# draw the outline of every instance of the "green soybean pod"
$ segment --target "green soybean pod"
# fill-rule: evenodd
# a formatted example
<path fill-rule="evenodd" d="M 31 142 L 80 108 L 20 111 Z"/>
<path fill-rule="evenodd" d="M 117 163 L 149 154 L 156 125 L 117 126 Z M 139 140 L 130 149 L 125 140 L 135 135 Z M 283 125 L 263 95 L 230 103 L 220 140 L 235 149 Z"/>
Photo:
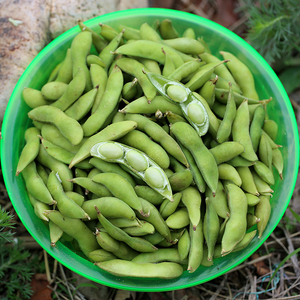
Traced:
<path fill-rule="evenodd" d="M 265 135 L 261 135 L 258 147 L 258 156 L 260 160 L 261 161 L 270 168 L 272 167 L 272 161 L 273 151 L 272 147 L 268 141 Z"/>
<path fill-rule="evenodd" d="M 176 67 L 172 57 L 168 53 L 164 51 L 163 46 L 161 49 L 165 56 L 165 62 L 163 66 L 162 73 L 162 75 L 167 77 L 171 74 L 176 70 Z"/>
<path fill-rule="evenodd" d="M 277 136 L 278 130 L 278 125 L 274 120 L 266 119 L 264 122 L 263 126 L 263 130 L 268 134 L 274 142 Z"/>
<path fill-rule="evenodd" d="M 231 252 L 238 243 L 242 240 L 245 235 L 247 226 L 247 217 L 246 219 L 247 211 L 247 199 L 245 194 L 242 189 L 237 186 L 230 183 L 226 185 L 228 197 L 228 203 L 230 211 L 230 217 L 226 225 L 224 233 L 222 240 L 222 255 L 225 255 Z"/>
<path fill-rule="evenodd" d="M 261 137 L 262 128 L 264 123 L 265 117 L 265 110 L 261 104 L 260 106 L 259 106 L 255 109 L 252 121 L 250 125 L 250 135 L 254 151 L 256 152 L 258 148 L 260 139 Z"/>
<path fill-rule="evenodd" d="M 177 263 L 172 262 L 150 263 L 136 263 L 131 261 L 127 261 L 118 259 L 113 259 L 115 260 L 111 260 L 103 262 L 96 262 L 95 264 L 100 268 L 116 276 L 125 277 L 151 278 L 171 279 L 176 278 L 182 275 L 183 269 L 181 265 Z"/>
<path fill-rule="evenodd" d="M 118 67 L 115 67 L 112 73 L 108 76 L 106 87 L 106 91 L 103 96 L 96 111 L 86 120 L 82 126 L 83 131 L 85 136 L 90 136 L 94 134 L 103 127 L 105 122 L 109 116 L 113 111 L 118 104 L 122 89 L 123 85 L 123 75 L 121 71 Z"/>
<path fill-rule="evenodd" d="M 61 62 L 61 67 L 59 68 L 57 76 L 55 80 L 57 82 L 62 82 L 68 84 L 70 83 L 73 78 L 73 65 L 71 53 L 71 49 L 69 48 L 66 53 L 66 55 L 62 63 Z"/>
<path fill-rule="evenodd" d="M 197 270 L 201 263 L 203 256 L 204 242 L 203 227 L 203 223 L 204 222 L 200 221 L 197 226 L 195 231 L 192 227 L 192 225 L 191 224 L 189 229 L 190 239 L 190 249 L 188 259 L 188 265 L 187 270 L 191 273 L 195 272 Z"/>
<path fill-rule="evenodd" d="M 85 25 L 82 21 L 78 21 L 78 24 L 80 28 L 82 31 L 86 31 L 91 32 L 92 36 L 92 42 L 98 53 L 100 53 L 103 48 L 107 45 L 107 43 L 97 32 Z"/>
<path fill-rule="evenodd" d="M 57 207 L 60 212 L 65 216 L 71 218 L 76 218 L 81 219 L 85 218 L 90 219 L 88 215 L 77 203 L 67 196 L 60 181 L 59 175 L 52 171 L 49 175 L 48 181 L 47 183 L 47 187 L 53 197 L 57 202 Z"/>
<path fill-rule="evenodd" d="M 122 228 L 125 232 L 131 236 L 138 236 L 142 237 L 145 235 L 149 234 L 153 234 L 155 231 L 155 229 L 153 225 L 148 222 L 144 221 L 140 221 L 139 220 L 140 224 L 139 226 L 135 226 Z"/>
<path fill-rule="evenodd" d="M 50 123 L 54 125 L 59 129 L 63 136 L 67 138 L 73 145 L 77 145 L 82 141 L 83 137 L 83 131 L 81 125 L 74 119 L 68 116 L 61 110 L 53 106 L 42 106 L 35 108 L 28 113 L 29 118 L 33 120 L 39 121 L 41 122 Z"/>
<path fill-rule="evenodd" d="M 50 210 L 51 209 L 49 205 L 45 203 L 38 200 L 34 197 L 28 192 L 28 196 L 29 200 L 33 207 L 35 213 L 37 217 L 47 222 L 50 220 L 42 213 L 46 210 Z"/>
<path fill-rule="evenodd" d="M 248 102 L 246 99 L 238 108 L 236 114 L 232 127 L 232 137 L 233 141 L 238 142 L 244 146 L 244 152 L 240 154 L 242 157 L 250 161 L 255 161 L 259 160 L 254 150 L 252 142 L 250 135 L 250 120 L 249 113 Z"/>
<path fill-rule="evenodd" d="M 98 198 L 85 201 L 82 206 L 83 210 L 85 210 L 92 220 L 98 219 L 97 218 L 97 211 L 95 210 L 95 206 L 98 206 L 97 207 L 102 214 L 107 218 L 121 218 L 119 217 L 125 218 L 131 220 L 135 220 L 136 216 L 134 210 L 128 205 L 123 201 L 115 197 L 109 196 L 108 197 L 104 196 Z"/>
<path fill-rule="evenodd" d="M 161 248 L 157 250 L 157 251 L 149 253 L 141 253 L 136 256 L 132 261 L 132 262 L 143 263 L 150 263 L 169 262 L 182 263 L 182 261 L 176 248 Z"/>
<path fill-rule="evenodd" d="M 211 200 L 208 196 L 205 200 L 206 204 L 206 209 L 203 222 L 203 230 L 204 238 L 205 238 L 208 249 L 207 259 L 210 261 L 213 259 L 213 256 L 215 245 L 217 242 L 220 229 L 220 226 L 219 217 L 215 209 L 213 203 L 212 205 Z"/>
<path fill-rule="evenodd" d="M 33 109 L 33 108 L 45 105 L 48 105 L 52 102 L 47 100 L 43 97 L 43 96 L 40 90 L 35 89 L 27 87 L 25 87 L 22 91 L 22 95 L 25 102 L 29 107 Z"/>
<path fill-rule="evenodd" d="M 212 154 L 214 157 L 218 165 L 222 163 L 227 162 L 237 156 L 242 154 L 244 151 L 244 146 L 237 142 L 233 141 L 227 141 L 214 147 L 209 150 Z"/>
<path fill-rule="evenodd" d="M 184 207 L 181 208 L 177 209 L 175 212 L 168 216 L 166 220 L 165 221 L 169 228 L 174 230 L 186 228 L 185 227 L 190 224 L 189 214 L 186 208 Z"/>
<path fill-rule="evenodd" d="M 273 185 L 275 182 L 274 173 L 273 175 L 273 170 L 272 170 L 262 162 L 261 161 L 257 161 L 255 165 L 253 167 L 256 172 L 258 175 L 260 177 L 266 182 L 271 185 Z"/>
<path fill-rule="evenodd" d="M 35 159 L 38 154 L 39 150 L 40 140 L 38 135 L 40 134 L 40 130 L 34 127 L 30 127 L 25 131 L 25 135 L 24 135 L 26 143 L 21 152 L 16 170 L 16 175 L 17 177 L 21 171 L 31 162 Z"/>
<path fill-rule="evenodd" d="M 259 195 L 260 200 L 259 203 L 256 205 L 255 210 L 255 216 L 260 219 L 260 221 L 257 225 L 258 234 L 258 238 L 261 238 L 267 225 L 268 224 L 271 213 L 270 196 Z"/>
<path fill-rule="evenodd" d="M 236 105 L 233 94 L 232 93 L 232 86 L 230 82 L 229 87 L 229 92 L 224 117 L 221 122 L 216 137 L 218 142 L 221 143 L 225 142 L 229 137 L 231 134 L 232 129 L 232 125 L 236 115 Z"/>
<path fill-rule="evenodd" d="M 99 210 L 98 211 L 96 206 L 95 208 L 97 211 L 97 215 L 99 220 L 109 235 L 119 241 L 124 242 L 133 249 L 139 252 L 153 252 L 157 250 L 157 248 L 149 242 L 139 237 L 132 237 L 130 236 L 120 228 L 119 228 L 115 226 L 106 218 L 101 214 Z"/>
<path fill-rule="evenodd" d="M 249 167 L 237 167 L 236 169 L 238 173 L 240 176 L 242 182 L 241 187 L 243 190 L 254 195 L 259 195 L 252 173 Z"/>
<path fill-rule="evenodd" d="M 49 82 L 42 86 L 42 88 L 41 91 L 44 98 L 51 101 L 54 101 L 60 98 L 65 91 L 68 85 L 66 83 L 60 82 Z"/>
<path fill-rule="evenodd" d="M 135 185 L 134 189 L 135 189 L 136 194 L 140 197 L 146 200 L 152 204 L 155 205 L 160 205 L 164 200 L 164 196 L 159 193 L 150 187 L 149 186 L 141 185 Z M 166 200 L 170 202 L 168 199 Z"/>
<path fill-rule="evenodd" d="M 162 217 L 165 219 L 175 212 L 180 202 L 182 197 L 182 193 L 177 193 L 173 195 L 173 197 L 174 201 L 172 202 L 167 199 L 162 202 L 159 208 L 159 211 Z"/>
<path fill-rule="evenodd" d="M 225 163 L 223 163 L 218 165 L 219 175 L 219 179 L 222 180 L 229 180 L 231 181 L 238 186 L 241 186 L 242 182 L 241 178 L 236 169 L 232 165 Z"/>
<path fill-rule="evenodd" d="M 67 165 L 50 156 L 47 152 L 43 145 L 41 143 L 39 153 L 37 157 L 37 161 L 44 166 L 53 171 L 59 175 L 63 186 L 65 191 L 72 191 L 73 189 L 73 183 L 69 181 L 73 176 L 72 172 L 69 169 Z"/>
<path fill-rule="evenodd" d="M 145 220 L 150 223 L 154 226 L 157 232 L 164 236 L 167 241 L 171 242 L 171 234 L 170 230 L 165 221 L 161 215 L 158 209 L 151 203 L 145 199 L 141 198 L 140 199 L 142 203 L 143 209 L 146 213 L 150 212 L 149 213 L 147 217 L 143 216 L 138 213 L 136 213 L 138 218 L 144 220 Z"/>
<path fill-rule="evenodd" d="M 166 169 L 169 167 L 170 161 L 169 157 L 167 153 L 162 146 L 152 140 L 148 135 L 141 131 L 137 130 L 133 130 L 118 140 L 120 141 L 120 142 L 129 146 L 137 149 L 145 153 L 159 165 L 162 169 Z"/>
<path fill-rule="evenodd" d="M 199 60 L 195 60 L 197 59 L 190 61 L 186 62 L 182 65 L 175 69 L 172 73 L 167 76 L 169 79 L 181 81 L 184 78 L 188 76 L 199 69 L 203 64 L 204 63 Z"/>
<path fill-rule="evenodd" d="M 121 24 L 119 26 L 119 31 L 124 31 L 123 35 L 124 39 L 129 40 L 139 40 L 140 38 L 140 34 L 139 29 L 136 29 L 132 27 Z"/>
<path fill-rule="evenodd" d="M 181 201 L 185 206 L 187 209 L 190 222 L 192 225 L 193 230 L 195 230 L 197 226 L 201 219 L 201 215 L 200 211 L 202 198 L 200 193 L 198 189 L 192 186 L 187 187 L 189 188 L 184 189 L 181 193 L 182 193 L 182 197 Z"/>
<path fill-rule="evenodd" d="M 173 192 L 179 192 L 189 187 L 193 182 L 193 176 L 190 170 L 191 169 L 186 169 L 175 173 L 168 177 L 171 187 Z"/>
<path fill-rule="evenodd" d="M 91 251 L 88 255 L 89 259 L 90 259 L 94 262 L 101 262 L 113 259 L 114 259 L 118 258 L 110 252 L 103 249 L 96 249 L 98 250 Z"/>
<path fill-rule="evenodd" d="M 86 78 L 86 85 L 85 90 L 86 92 L 90 90 L 92 88 L 92 84 L 89 70 L 87 66 L 86 59 L 88 55 L 90 52 L 92 44 L 92 36 L 91 32 L 87 31 L 82 31 L 76 35 L 73 40 L 70 48 L 71 50 L 71 54 L 73 65 L 73 78 L 77 72 L 79 68 L 83 70 Z"/>
<path fill-rule="evenodd" d="M 150 120 L 146 117 L 141 115 L 135 114 L 126 114 L 125 120 L 129 120 L 137 122 L 137 129 L 143 131 L 155 141 L 159 143 L 168 153 L 174 157 L 183 164 L 188 167 L 188 163 L 185 156 L 177 142 L 166 132 L 161 128 L 161 126 Z"/>
<path fill-rule="evenodd" d="M 59 211 L 53 210 L 49 210 L 44 212 L 44 213 L 51 221 L 57 225 L 66 233 L 77 241 L 80 249 L 87 257 L 89 253 L 100 248 L 92 231 L 88 228 L 84 222 L 79 219 L 69 218 L 62 215 Z"/>
<path fill-rule="evenodd" d="M 177 244 L 178 253 L 182 261 L 186 259 L 188 256 L 190 249 L 190 238 L 189 231 L 187 230 L 185 230 L 182 235 L 179 239 L 178 243 Z"/>
<path fill-rule="evenodd" d="M 222 51 L 220 51 L 220 54 L 226 59 L 230 60 L 227 64 L 227 66 L 234 78 L 237 83 L 240 87 L 243 93 L 243 95 L 252 99 L 259 99 L 258 95 L 255 88 L 255 83 L 253 75 L 247 66 L 240 60 L 234 55 L 228 52 Z"/>
<path fill-rule="evenodd" d="M 104 173 L 115 173 L 123 177 L 134 187 L 136 186 L 136 184 L 133 178 L 129 173 L 125 171 L 116 163 L 107 162 L 101 159 L 94 157 L 92 157 L 89 161 L 91 165 L 92 165 Z"/>
<path fill-rule="evenodd" d="M 252 167 L 251 170 L 251 174 L 252 174 L 255 185 L 260 195 L 261 194 L 268 193 L 272 193 L 274 192 L 271 188 L 269 184 L 260 177 Z"/>
<path fill-rule="evenodd" d="M 280 178 L 283 179 L 283 170 L 284 166 L 283 157 L 281 151 L 278 149 L 273 149 L 272 152 L 272 164 L 275 168 L 279 174 Z"/>
<path fill-rule="evenodd" d="M 134 209 L 138 211 L 142 214 L 144 214 L 141 202 L 140 203 L 140 198 L 136 195 L 135 191 L 131 184 L 123 177 L 122 176 L 115 173 L 102 173 L 95 175 L 92 179 L 94 182 L 102 184 L 107 187 L 114 196 L 122 200 L 127 204 Z"/>
<path fill-rule="evenodd" d="M 48 78 L 47 83 L 49 82 L 53 82 L 56 78 L 58 74 L 58 72 L 62 64 L 62 62 L 60 63 L 58 63 L 54 68 L 50 74 Z"/>
<path fill-rule="evenodd" d="M 215 78 L 209 80 L 200 88 L 199 93 L 206 101 L 211 109 L 213 109 L 215 101 L 215 93 L 216 83 L 218 79 L 217 75 Z"/>
<path fill-rule="evenodd" d="M 186 37 L 178 37 L 172 39 L 162 40 L 163 44 L 167 45 L 183 53 L 191 55 L 198 55 L 204 52 L 204 48 L 202 44 L 197 40 L 192 38 Z"/>
<path fill-rule="evenodd" d="M 218 181 L 218 171 L 217 164 L 213 155 L 203 143 L 201 137 L 197 133 L 192 126 L 186 123 L 182 122 L 177 122 L 170 127 L 172 133 L 180 142 L 185 147 L 190 151 L 193 156 L 198 167 L 206 183 L 215 194 L 215 190 L 216 192 Z"/>
<path fill-rule="evenodd" d="M 136 122 L 128 121 L 122 121 L 124 122 L 119 122 L 111 124 L 106 127 L 99 132 L 93 135 L 86 140 L 82 145 L 74 157 L 69 166 L 70 169 L 79 162 L 90 156 L 90 151 L 93 145 L 100 142 L 105 141 L 114 140 L 119 138 L 126 134 L 137 127 L 137 123 Z"/>
<path fill-rule="evenodd" d="M 163 39 L 169 39 L 178 38 L 179 36 L 179 35 L 176 29 L 174 28 L 172 20 L 168 19 L 164 19 L 160 22 L 159 26 L 159 30 L 160 34 L 161 35 Z"/>

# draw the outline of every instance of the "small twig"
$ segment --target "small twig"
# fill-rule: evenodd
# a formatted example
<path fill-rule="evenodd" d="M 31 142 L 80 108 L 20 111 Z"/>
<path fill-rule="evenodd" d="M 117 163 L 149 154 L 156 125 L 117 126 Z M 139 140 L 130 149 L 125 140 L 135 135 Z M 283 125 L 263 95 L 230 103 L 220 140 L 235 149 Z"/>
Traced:
<path fill-rule="evenodd" d="M 213 296 L 208 300 L 213 300 L 217 299 L 218 296 L 220 296 L 220 291 L 222 290 L 227 279 L 227 276 L 225 275 L 220 285 Z"/>
<path fill-rule="evenodd" d="M 49 283 L 51 282 L 51 278 L 49 264 L 47 253 L 43 248 L 44 259 L 46 272 L 48 284 Z"/>
<path fill-rule="evenodd" d="M 67 283 L 67 279 L 65 273 L 63 269 L 63 266 L 59 263 L 60 270 L 64 281 L 66 282 L 66 287 L 67 285 L 68 292 L 70 296 L 71 300 L 75 300 L 74 299 L 69 286 Z"/>

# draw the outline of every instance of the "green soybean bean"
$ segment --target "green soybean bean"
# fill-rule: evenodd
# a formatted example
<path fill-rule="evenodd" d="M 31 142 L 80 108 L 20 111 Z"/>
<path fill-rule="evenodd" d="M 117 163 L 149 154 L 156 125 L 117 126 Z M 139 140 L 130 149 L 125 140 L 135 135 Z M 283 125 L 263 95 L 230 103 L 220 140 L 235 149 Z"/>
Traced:
<path fill-rule="evenodd" d="M 42 94 L 39 90 L 27 87 L 25 87 L 22 91 L 22 95 L 25 102 L 29 107 L 33 109 L 34 108 L 45 105 L 49 105 L 51 102 L 45 99 Z"/>
<path fill-rule="evenodd" d="M 63 136 L 67 138 L 73 145 L 77 145 L 82 141 L 83 137 L 83 131 L 81 125 L 77 121 L 72 118 L 67 116 L 64 112 L 57 108 L 52 106 L 41 106 L 36 108 L 35 108 L 28 113 L 29 118 L 36 120 L 41 122 L 50 123 L 54 125 L 59 129 Z"/>
<path fill-rule="evenodd" d="M 258 238 L 261 238 L 264 232 L 269 220 L 271 213 L 270 196 L 259 195 L 260 200 L 259 203 L 256 205 L 255 210 L 255 216 L 260 219 L 260 221 L 257 225 L 258 234 Z"/>
<path fill-rule="evenodd" d="M 218 165 L 222 163 L 227 162 L 237 156 L 242 154 L 244 151 L 244 146 L 238 142 L 234 141 L 227 141 L 214 147 L 209 150 L 215 159 Z"/>
<path fill-rule="evenodd" d="M 242 240 L 245 235 L 247 226 L 247 217 L 246 219 L 247 211 L 247 199 L 245 194 L 242 189 L 237 186 L 233 184 L 227 184 L 226 187 L 228 195 L 228 203 L 230 211 L 230 217 L 226 225 L 224 233 L 222 240 L 222 255 L 225 255 L 231 252 L 238 243 Z"/>
<path fill-rule="evenodd" d="M 250 161 L 255 161 L 259 160 L 253 148 L 252 139 L 251 141 L 250 132 L 250 120 L 249 113 L 248 102 L 246 99 L 238 108 L 236 114 L 236 116 L 233 122 L 232 129 L 232 135 L 233 141 L 238 142 L 242 145 L 244 146 L 244 152 L 240 154 L 242 157 Z"/>
<path fill-rule="evenodd" d="M 74 103 L 67 109 L 65 110 L 65 114 L 70 117 L 78 121 L 85 117 L 90 111 L 93 105 L 96 95 L 98 91 L 98 87 L 92 89 L 88 92 L 84 94 Z"/>
<path fill-rule="evenodd" d="M 205 200 L 206 204 L 206 211 L 204 216 L 203 225 L 203 232 L 204 236 L 208 249 L 208 250 L 207 258 L 210 262 L 213 258 L 214 249 L 218 239 L 220 228 L 219 216 L 218 215 L 214 207 L 214 206 L 209 197 L 208 196 Z"/>
<path fill-rule="evenodd" d="M 272 170 L 262 162 L 261 161 L 257 161 L 253 167 L 254 167 L 254 169 L 258 175 L 260 177 L 266 182 L 271 185 L 272 185 L 276 182 L 275 181 L 273 173 L 273 170 Z"/>
<path fill-rule="evenodd" d="M 122 176 L 115 173 L 101 173 L 99 174 L 94 176 L 92 179 L 94 182 L 102 184 L 108 188 L 108 189 L 115 197 L 120 199 L 134 209 L 138 211 L 142 214 L 144 214 L 141 202 L 140 203 L 140 198 L 136 195 L 135 191 L 131 184 L 123 177 Z"/>
<path fill-rule="evenodd" d="M 123 113 L 145 114 L 153 114 L 158 110 L 162 112 L 162 113 L 166 113 L 167 111 L 171 111 L 181 116 L 183 116 L 182 110 L 180 108 L 178 104 L 169 101 L 164 98 L 165 97 L 159 96 L 155 96 L 151 101 L 151 103 L 148 103 L 147 97 L 143 96 L 141 97 L 136 99 L 129 103 L 123 108 L 119 111 Z"/>
<path fill-rule="evenodd" d="M 49 210 L 44 212 L 44 213 L 51 221 L 57 225 L 66 233 L 77 241 L 80 249 L 87 257 L 89 253 L 100 248 L 92 231 L 88 228 L 84 222 L 79 219 L 69 218 L 62 215 L 59 211 L 53 210 Z"/>
<path fill-rule="evenodd" d="M 279 174 L 280 178 L 283 179 L 283 170 L 284 166 L 283 157 L 281 151 L 278 149 L 273 149 L 272 152 L 272 164 L 275 168 Z"/>
<path fill-rule="evenodd" d="M 231 165 L 226 163 L 223 163 L 218 165 L 219 175 L 219 179 L 222 180 L 229 180 L 231 181 L 238 186 L 241 186 L 242 182 L 242 180 L 239 174 L 235 168 Z"/>
<path fill-rule="evenodd" d="M 179 35 L 176 29 L 174 28 L 173 23 L 170 19 L 163 19 L 160 23 L 158 28 L 161 35 L 163 39 L 169 39 L 178 38 L 179 36 Z"/>
<path fill-rule="evenodd" d="M 138 252 L 133 249 L 126 244 L 126 243 L 119 241 L 115 239 L 109 234 L 106 232 L 102 232 L 97 229 L 95 233 L 98 244 L 105 250 L 114 255 L 114 256 L 124 260 L 131 260 L 138 255 Z"/>
<path fill-rule="evenodd" d="M 137 127 L 137 123 L 132 121 L 124 121 L 122 122 L 114 123 L 109 125 L 97 133 L 88 138 L 82 145 L 71 162 L 69 166 L 69 168 L 71 168 L 79 162 L 90 156 L 90 151 L 93 145 L 100 142 L 114 140 L 119 138 L 126 134 Z"/>
<path fill-rule="evenodd" d="M 132 237 L 130 236 L 125 232 L 121 229 L 115 226 L 107 219 L 102 215 L 98 209 L 97 214 L 98 218 L 101 223 L 110 236 L 114 238 L 119 241 L 124 242 L 129 246 L 135 250 L 141 252 L 152 252 L 157 250 L 157 248 L 149 242 L 139 237 Z M 96 209 L 97 211 L 97 207 L 95 207 Z"/>
<path fill-rule="evenodd" d="M 17 177 L 21 171 L 31 162 L 35 159 L 38 154 L 39 150 L 40 141 L 38 135 L 40 134 L 40 130 L 34 127 L 29 127 L 25 132 L 24 136 L 26 143 L 21 152 L 16 170 L 16 175 Z"/>
<path fill-rule="evenodd" d="M 177 263 L 171 262 L 163 262 L 154 264 L 152 263 L 136 263 L 131 261 L 127 261 L 118 259 L 113 259 L 115 260 L 111 260 L 103 262 L 96 262 L 95 264 L 100 268 L 116 276 L 124 277 L 152 278 L 171 279 L 176 278 L 182 275 L 183 269 L 181 265 Z"/>
<path fill-rule="evenodd" d="M 170 127 L 172 133 L 180 142 L 185 147 L 190 151 L 206 183 L 215 194 L 217 188 L 218 178 L 218 170 L 216 161 L 213 155 L 203 143 L 201 137 L 197 133 L 192 126 L 186 123 L 182 122 L 177 122 Z"/>
<path fill-rule="evenodd" d="M 83 131 L 85 136 L 90 136 L 94 134 L 103 127 L 104 123 L 117 105 L 120 97 L 123 85 L 123 76 L 121 70 L 117 67 L 115 67 L 112 73 L 108 76 L 106 87 L 106 91 L 103 96 L 96 111 L 86 120 L 82 126 Z"/>
<path fill-rule="evenodd" d="M 159 165 L 162 169 L 166 169 L 169 167 L 170 161 L 169 157 L 167 153 L 162 146 L 152 140 L 148 135 L 141 131 L 137 130 L 133 130 L 118 140 L 120 141 L 120 142 L 129 146 L 137 149 L 145 153 Z"/>
<path fill-rule="evenodd" d="M 242 182 L 241 186 L 243 190 L 254 195 L 259 195 L 256 185 L 254 181 L 252 173 L 249 167 L 237 167 L 236 169 L 238 173 L 240 176 Z"/>
<path fill-rule="evenodd" d="M 176 248 L 161 248 L 156 251 L 151 253 L 141 253 L 136 256 L 132 261 L 132 262 L 141 263 L 150 263 L 169 262 L 182 263 L 182 261 Z"/>
<path fill-rule="evenodd" d="M 86 31 L 91 32 L 92 36 L 92 42 L 94 46 L 95 47 L 97 52 L 100 53 L 103 48 L 107 45 L 107 43 L 97 32 L 85 25 L 82 21 L 78 21 L 78 24 L 80 28 L 82 31 Z"/>
<path fill-rule="evenodd" d="M 192 225 L 193 230 L 195 230 L 197 226 L 201 219 L 200 209 L 201 207 L 201 202 L 202 200 L 201 195 L 198 189 L 194 187 L 190 186 L 189 186 L 181 192 L 182 194 L 182 198 L 181 200 L 184 205 L 187 209 L 190 222 Z"/>
<path fill-rule="evenodd" d="M 221 143 L 225 142 L 229 137 L 231 135 L 232 129 L 232 125 L 236 115 L 236 104 L 234 100 L 234 95 L 233 97 L 231 85 L 230 83 L 229 88 L 229 92 L 228 99 L 225 112 L 224 117 L 221 122 L 216 137 L 218 142 Z"/>
<path fill-rule="evenodd" d="M 66 83 L 62 82 L 57 82 L 53 81 L 55 82 L 51 82 L 44 84 L 41 90 L 41 91 L 44 98 L 51 101 L 54 101 L 60 98 L 66 90 L 67 86 L 68 86 Z"/>
<path fill-rule="evenodd" d="M 89 217 L 87 213 L 77 204 L 70 198 L 66 195 L 63 189 L 63 187 L 60 181 L 59 175 L 52 171 L 49 175 L 48 181 L 47 183 L 47 187 L 53 197 L 53 199 L 57 201 L 57 206 L 60 212 L 65 216 L 71 218 L 78 218 L 80 219 L 85 218 L 89 219 Z"/>
<path fill-rule="evenodd" d="M 96 249 L 98 250 L 91 251 L 88 255 L 89 259 L 94 262 L 100 262 L 107 261 L 112 259 L 116 259 L 117 257 L 110 252 L 103 249 Z"/>
<path fill-rule="evenodd" d="M 159 63 L 164 65 L 165 61 L 165 56 L 161 49 L 162 47 L 166 53 L 171 56 L 176 68 L 183 64 L 184 61 L 178 52 L 174 49 L 166 45 L 159 43 L 147 40 L 138 40 L 133 42 L 125 44 L 117 48 L 115 52 L 117 54 L 121 54 L 129 56 L 135 56 L 154 60 Z"/>
<path fill-rule="evenodd" d="M 136 185 L 134 188 L 136 193 L 139 197 L 143 198 L 154 205 L 158 205 L 162 203 L 164 200 L 164 196 L 159 193 L 150 187 L 148 186 L 140 185 Z M 166 200 L 170 202 L 168 199 Z"/>
<path fill-rule="evenodd" d="M 196 271 L 200 265 L 203 257 L 204 242 L 203 227 L 203 223 L 204 222 L 200 221 L 197 226 L 195 231 L 192 227 L 192 223 L 190 226 L 189 232 L 190 236 L 190 249 L 188 259 L 188 265 L 187 269 L 189 273 L 192 273 Z"/>
<path fill-rule="evenodd" d="M 222 51 L 220 51 L 220 53 L 224 58 L 230 60 L 228 61 L 227 66 L 235 80 L 240 87 L 242 91 L 244 96 L 254 99 L 258 100 L 258 96 L 255 87 L 255 82 L 252 74 L 248 67 L 240 60 L 234 55 L 228 52 Z"/>
<path fill-rule="evenodd" d="M 216 211 L 218 215 L 224 219 L 226 219 L 229 213 L 229 210 L 227 198 L 225 192 L 224 187 L 221 181 L 219 179 L 218 184 L 218 186 L 214 197 L 213 192 L 209 189 L 206 190 L 205 195 L 205 196 L 210 198 L 210 200 L 214 206 Z"/>
<path fill-rule="evenodd" d="M 137 122 L 137 129 L 143 131 L 155 141 L 157 142 L 171 155 L 186 166 L 188 167 L 188 164 L 186 158 L 177 142 L 157 124 L 145 117 L 141 115 L 135 114 L 126 114 L 125 120 L 129 120 Z"/>
<path fill-rule="evenodd" d="M 250 135 L 254 151 L 256 152 L 258 148 L 259 143 L 261 136 L 262 127 L 264 122 L 265 116 L 265 111 L 263 107 L 263 106 L 260 105 L 255 109 L 252 121 L 250 125 Z"/>

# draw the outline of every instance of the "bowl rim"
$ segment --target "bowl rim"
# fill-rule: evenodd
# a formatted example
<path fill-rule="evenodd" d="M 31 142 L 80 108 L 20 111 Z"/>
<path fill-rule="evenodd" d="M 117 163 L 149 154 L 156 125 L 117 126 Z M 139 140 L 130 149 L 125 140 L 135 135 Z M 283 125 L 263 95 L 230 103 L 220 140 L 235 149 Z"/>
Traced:
<path fill-rule="evenodd" d="M 172 10 L 172 17 L 177 18 L 186 19 L 187 17 L 195 22 L 202 22 L 208 25 L 213 25 L 217 30 L 226 35 L 233 38 L 237 42 L 241 44 L 246 50 L 251 52 L 252 54 L 267 71 L 285 99 L 285 103 L 291 117 L 294 113 L 287 94 L 280 81 L 274 71 L 258 52 L 253 48 L 243 39 L 228 29 L 212 21 L 196 15 L 186 12 L 163 8 L 135 8 L 127 10 L 122 10 L 109 13 L 96 17 L 84 22 L 88 26 L 96 20 L 104 22 L 119 17 L 126 17 L 127 14 L 134 15 L 152 15 L 167 16 Z M 74 35 L 80 30 L 77 25 L 59 36 L 43 48 L 24 71 L 16 85 L 12 93 L 5 112 L 2 125 L 3 136 L 0 145 L 0 155 L 3 173 L 4 182 L 7 187 L 8 196 L 12 199 L 11 185 L 8 179 L 11 175 L 5 159 L 4 145 L 6 138 L 5 134 L 9 125 L 9 115 L 14 108 L 12 101 L 19 86 L 21 86 L 26 76 L 31 72 L 33 67 L 49 49 L 53 43 L 58 43 L 70 34 Z M 169 287 L 155 287 L 148 290 L 146 286 L 136 287 L 128 287 L 122 284 L 121 280 L 113 283 L 104 281 L 99 283 L 112 287 L 126 290 L 145 291 L 150 291 L 155 292 L 186 288 L 194 286 L 221 276 L 241 263 L 239 260 L 223 270 L 216 275 L 211 277 L 207 280 L 197 282 L 193 281 L 177 287 L 173 285 Z M 53 251 L 49 252 L 49 249 L 39 241 L 37 241 L 48 253 L 65 266 L 84 277 L 94 281 L 95 279 L 88 277 L 90 276 L 73 267 L 72 264 L 62 261 L 60 257 Z M 295 169 L 292 179 L 290 193 L 287 197 L 289 199 L 286 203 L 285 207 L 282 211 L 282 217 L 290 201 L 297 178 Z M 243 259 L 243 261 L 249 257 L 267 240 L 262 238 L 250 252 Z M 24 222 L 18 208 L 12 201 L 14 207 L 23 224 L 31 235 L 35 236 L 32 232 L 31 228 Z M 295 143 L 295 163 L 299 166 L 299 143 Z M 295 135 L 299 137 L 296 119 L 292 119 L 292 125 Z M 281 218 L 279 218 L 277 223 L 272 226 L 271 233 L 275 228 L 278 224 Z"/>

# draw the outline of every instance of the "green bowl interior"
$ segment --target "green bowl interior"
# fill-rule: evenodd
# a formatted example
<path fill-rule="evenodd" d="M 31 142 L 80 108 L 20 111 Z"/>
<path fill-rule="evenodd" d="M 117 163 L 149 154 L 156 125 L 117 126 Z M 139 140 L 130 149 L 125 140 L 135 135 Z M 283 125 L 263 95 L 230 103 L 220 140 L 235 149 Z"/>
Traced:
<path fill-rule="evenodd" d="M 85 259 L 66 242 L 58 242 L 55 248 L 50 247 L 48 227 L 35 214 L 27 196 L 22 176 L 15 177 L 15 171 L 20 153 L 25 143 L 24 138 L 24 131 L 32 124 L 27 115 L 29 108 L 22 100 L 21 94 L 24 87 L 41 88 L 56 65 L 63 60 L 66 50 L 70 47 L 72 39 L 79 31 L 79 27 L 72 28 L 54 40 L 39 53 L 22 75 L 13 92 L 7 107 L 2 126 L 1 157 L 2 169 L 7 191 L 15 209 L 21 220 L 29 232 L 42 247 L 52 256 L 68 268 L 93 281 L 119 289 L 141 291 L 165 291 L 186 288 L 209 281 L 227 272 L 244 261 L 263 244 L 277 226 L 285 211 L 291 198 L 295 183 L 299 164 L 299 155 L 298 134 L 295 116 L 288 97 L 277 76 L 263 58 L 250 46 L 242 39 L 227 29 L 209 20 L 185 12 L 163 9 L 149 8 L 145 9 L 134 9 L 106 14 L 87 21 L 86 25 L 100 32 L 99 23 L 105 23 L 117 29 L 119 24 L 125 25 L 137 28 L 144 22 L 151 24 L 157 19 L 161 20 L 167 18 L 173 21 L 176 28 L 181 35 L 187 27 L 193 28 L 198 36 L 202 36 L 209 45 L 213 53 L 221 58 L 218 52 L 222 50 L 231 52 L 246 63 L 254 74 L 257 90 L 261 99 L 273 97 L 273 101 L 267 105 L 269 116 L 279 124 L 279 131 L 277 143 L 283 146 L 282 151 L 285 163 L 282 181 L 276 175 L 276 184 L 272 187 L 275 191 L 271 200 L 272 210 L 270 220 L 261 239 L 256 237 L 246 249 L 215 260 L 214 265 L 210 267 L 200 267 L 196 272 L 189 274 L 186 270 L 180 278 L 170 280 L 121 278 L 107 273 L 101 270 L 92 263 Z"/>

